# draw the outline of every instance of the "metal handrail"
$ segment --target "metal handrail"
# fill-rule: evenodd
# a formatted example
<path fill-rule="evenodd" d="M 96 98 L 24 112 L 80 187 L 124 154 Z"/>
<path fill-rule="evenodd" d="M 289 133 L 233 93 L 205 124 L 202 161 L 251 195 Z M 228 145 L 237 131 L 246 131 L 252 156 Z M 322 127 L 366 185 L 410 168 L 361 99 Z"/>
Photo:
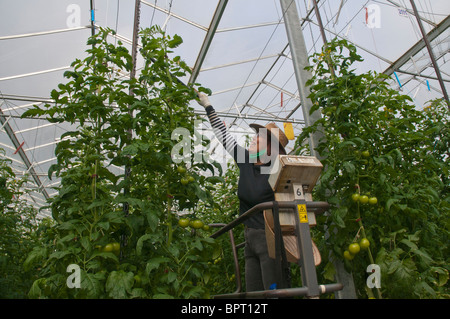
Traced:
<path fill-rule="evenodd" d="M 226 232 L 240 224 L 244 221 L 249 218 L 256 213 L 261 211 L 267 209 L 273 208 L 274 200 L 269 202 L 264 202 L 256 205 L 222 228 L 210 236 L 212 238 L 216 238 Z M 307 210 L 316 214 L 323 212 L 330 207 L 327 202 L 306 202 L 306 206 Z M 289 208 L 294 209 L 297 204 L 295 201 L 279 201 L 278 204 L 279 208 Z"/>
<path fill-rule="evenodd" d="M 239 262 L 237 254 L 237 249 L 240 248 L 241 244 L 237 245 L 235 245 L 234 235 L 232 229 L 228 230 L 228 231 L 230 239 L 231 245 L 234 261 L 235 271 L 236 289 L 234 293 L 238 293 L 241 292 L 242 288 L 241 277 L 240 271 Z M 215 223 L 213 224 L 209 224 L 210 227 L 223 227 L 227 225 L 223 223 Z"/>
<path fill-rule="evenodd" d="M 210 236 L 212 238 L 216 238 L 228 231 L 229 232 L 233 254 L 235 266 L 236 281 L 237 287 L 235 292 L 230 294 L 215 295 L 214 298 L 273 298 L 281 297 L 282 298 L 298 296 L 306 296 L 310 292 L 308 287 L 291 288 L 271 290 L 267 290 L 250 292 L 241 292 L 241 281 L 238 257 L 237 254 L 237 247 L 234 241 L 233 228 L 242 223 L 256 213 L 268 209 L 273 208 L 275 201 L 259 203 L 228 224 L 212 224 L 209 226 L 218 227 L 223 227 Z M 308 212 L 312 212 L 315 214 L 319 214 L 324 212 L 329 208 L 329 204 L 326 202 L 304 202 Z M 332 283 L 334 284 L 318 285 L 321 294 L 331 292 L 343 289 L 343 285 L 340 283 Z M 297 201 L 282 201 L 277 203 L 279 208 L 286 208 L 296 210 L 298 203 Z"/>

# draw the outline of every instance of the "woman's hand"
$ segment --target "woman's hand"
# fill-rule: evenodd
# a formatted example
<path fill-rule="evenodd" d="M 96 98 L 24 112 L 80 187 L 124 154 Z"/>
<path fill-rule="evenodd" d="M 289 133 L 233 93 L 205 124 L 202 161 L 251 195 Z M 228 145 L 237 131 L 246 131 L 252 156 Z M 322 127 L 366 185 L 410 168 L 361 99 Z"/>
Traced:
<path fill-rule="evenodd" d="M 199 92 L 198 93 L 198 103 L 205 108 L 209 106 L 211 106 L 211 104 L 208 97 L 205 93 Z"/>

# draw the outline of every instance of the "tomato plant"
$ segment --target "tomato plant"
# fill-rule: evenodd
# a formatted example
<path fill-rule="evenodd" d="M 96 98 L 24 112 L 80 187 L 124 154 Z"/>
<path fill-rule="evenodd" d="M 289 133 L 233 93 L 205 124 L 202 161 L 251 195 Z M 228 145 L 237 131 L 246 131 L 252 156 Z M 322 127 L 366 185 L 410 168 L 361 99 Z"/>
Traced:
<path fill-rule="evenodd" d="M 309 82 L 313 107 L 311 112 L 322 111 L 323 116 L 313 125 L 304 129 L 296 141 L 297 153 L 308 155 L 308 138 L 312 133 L 320 131 L 323 135 L 316 149 L 324 165 L 324 169 L 314 195 L 315 200 L 327 200 L 331 205 L 329 213 L 318 218 L 317 237 L 323 250 L 322 255 L 343 259 L 348 270 L 352 272 L 359 297 L 371 296 L 372 292 L 366 292 L 366 268 L 368 264 L 378 264 L 381 269 L 381 288 L 374 294 L 379 298 L 430 298 L 449 297 L 447 285 L 449 269 L 448 224 L 450 207 L 448 151 L 450 144 L 448 104 L 442 100 L 429 101 L 429 107 L 418 111 L 410 98 L 389 87 L 386 76 L 371 71 L 357 75 L 354 64 L 362 60 L 355 47 L 344 40 L 334 39 L 322 52 L 311 56 L 313 76 Z M 349 262 L 348 242 L 357 242 L 358 238 L 368 238 L 370 246 Z M 332 280 L 332 263 L 325 262 L 321 272 L 324 278 Z M 330 64 L 337 73 L 330 74 Z"/>
<path fill-rule="evenodd" d="M 40 224 L 36 222 L 38 211 L 26 201 L 24 196 L 27 192 L 25 189 L 29 176 L 20 177 L 15 174 L 10 164 L 10 160 L 0 157 L 0 263 L 0 298 L 4 299 L 15 298 L 25 298 L 29 289 L 35 277 L 35 272 L 23 269 L 23 264 L 28 254 L 32 250 L 34 246 L 43 244 L 47 241 L 42 234 L 51 223 L 48 219 L 42 220 Z M 4 155 L 4 150 L 0 148 L 0 154 Z"/>
<path fill-rule="evenodd" d="M 237 195 L 237 191 L 239 175 L 239 170 L 234 161 L 228 163 L 221 183 L 213 184 L 206 180 L 205 187 L 210 188 L 214 188 L 213 194 L 216 205 L 212 210 L 201 205 L 195 217 L 202 220 L 205 225 L 212 224 L 228 224 L 239 216 L 239 199 Z M 213 278 L 211 294 L 221 294 L 230 293 L 236 290 L 236 280 L 233 255 L 229 234 L 224 234 L 216 239 L 219 249 L 214 252 L 213 259 L 214 261 L 210 263 L 210 273 Z M 245 242 L 243 224 L 232 229 L 236 245 Z M 237 250 L 239 261 L 242 287 L 245 287 L 244 264 L 243 248 Z M 220 228 L 215 227 L 211 227 L 209 231 L 211 233 L 216 231 Z"/>
<path fill-rule="evenodd" d="M 197 84 L 186 86 L 176 78 L 188 75 L 190 69 L 179 56 L 172 57 L 173 49 L 182 44 L 182 39 L 177 35 L 169 36 L 156 26 L 141 31 L 140 38 L 142 47 L 139 52 L 144 64 L 136 79 L 123 78 L 120 74 L 131 72 L 132 59 L 128 49 L 119 41 L 116 45 L 107 41 L 112 30 L 102 29 L 88 40 L 87 58 L 72 62 L 72 70 L 64 73 L 68 81 L 50 93 L 56 103 L 30 109 L 23 116 L 45 115 L 50 122 L 73 124 L 74 130 L 63 133 L 55 151 L 57 162 L 49 169 L 49 177 L 55 175 L 62 180 L 57 194 L 49 202 L 56 223 L 51 244 L 37 247 L 28 255 L 27 268 L 40 268 L 39 277 L 33 284 L 29 293 L 29 297 L 74 298 L 189 298 L 210 296 L 206 274 L 216 246 L 215 241 L 199 233 L 194 236 L 177 225 L 179 212 L 186 210 L 195 211 L 200 202 L 209 209 L 215 206 L 210 190 L 202 186 L 203 172 L 207 170 L 216 178 L 218 164 L 195 163 L 193 154 L 184 154 L 184 163 L 175 163 L 171 153 L 178 141 L 172 138 L 172 131 L 182 127 L 195 142 L 194 121 L 198 120 L 189 104 L 197 95 L 195 90 L 209 91 Z M 66 285 L 67 267 L 72 263 L 81 268 L 81 289 L 70 288 Z M 187 181 L 183 187 L 179 186 L 180 180 Z"/>

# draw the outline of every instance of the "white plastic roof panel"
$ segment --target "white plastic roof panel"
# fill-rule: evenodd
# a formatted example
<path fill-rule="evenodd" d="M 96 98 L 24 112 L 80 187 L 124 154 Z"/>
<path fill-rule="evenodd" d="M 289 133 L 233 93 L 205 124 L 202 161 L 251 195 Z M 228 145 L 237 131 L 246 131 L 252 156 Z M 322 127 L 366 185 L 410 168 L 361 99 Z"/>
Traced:
<path fill-rule="evenodd" d="M 162 26 L 169 35 L 179 34 L 185 42 L 172 54 L 179 55 L 192 69 L 196 64 L 211 26 L 216 28 L 209 46 L 195 81 L 212 89 L 211 101 L 227 125 L 241 143 L 244 135 L 252 132 L 247 125 L 256 122 L 264 125 L 273 120 L 282 127 L 282 121 L 292 121 L 297 135 L 303 127 L 303 115 L 279 0 L 229 0 L 217 25 L 211 24 L 220 0 L 142 0 L 139 24 L 142 29 L 155 24 Z M 50 93 L 60 82 L 64 82 L 63 74 L 75 59 L 86 57 L 86 42 L 91 33 L 91 21 L 90 0 L 46 0 L 36 1 L 0 1 L 0 117 L 6 120 L 15 137 L 4 129 L 0 131 L 0 144 L 19 176 L 31 170 L 15 147 L 18 142 L 40 180 L 41 188 L 31 179 L 28 188 L 35 190 L 27 200 L 38 208 L 46 204 L 42 188 L 51 196 L 54 192 L 51 187 L 59 184 L 57 180 L 48 180 L 47 169 L 55 162 L 54 150 L 61 134 L 71 128 L 66 124 L 53 124 L 37 119 L 21 119 L 20 115 L 34 104 L 50 102 Z M 356 45 L 365 62 L 357 64 L 357 73 L 372 70 L 379 72 L 389 72 L 392 87 L 412 97 L 419 110 L 431 99 L 443 96 L 426 47 L 419 45 L 422 37 L 408 0 L 317 0 L 326 36 L 329 41 L 336 36 L 347 39 Z M 449 0 L 414 0 L 426 32 L 438 30 L 431 44 L 447 90 L 450 89 L 450 67 L 449 63 L 450 35 L 449 22 L 450 4 Z M 117 32 L 116 40 L 120 39 L 130 50 L 133 32 L 135 0 L 94 0 L 95 27 L 109 27 Z M 309 55 L 320 50 L 323 44 L 312 0 L 292 0 L 298 10 Z M 193 101 L 197 113 L 204 114 L 203 108 Z M 139 59 L 137 69 L 143 64 Z M 189 82 L 188 77 L 179 80 Z M 292 140 L 287 149 L 292 149 Z M 395 74 L 389 71 L 392 66 Z"/>

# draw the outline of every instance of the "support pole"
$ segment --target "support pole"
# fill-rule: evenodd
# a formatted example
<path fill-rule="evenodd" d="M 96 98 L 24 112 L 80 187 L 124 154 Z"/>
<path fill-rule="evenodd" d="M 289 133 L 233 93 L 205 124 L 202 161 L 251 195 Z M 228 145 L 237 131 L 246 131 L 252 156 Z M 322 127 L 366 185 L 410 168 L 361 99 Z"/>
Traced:
<path fill-rule="evenodd" d="M 310 226 L 306 218 L 306 222 L 299 219 L 299 206 L 303 206 L 306 207 L 306 202 L 303 198 L 303 200 L 296 200 L 296 207 L 294 211 L 295 223 L 296 225 L 295 230 L 297 241 L 297 245 L 300 249 L 300 259 L 298 263 L 300 267 L 302 281 L 302 285 L 308 287 L 308 291 L 307 296 L 311 298 L 318 297 L 320 293 L 319 287 L 317 279 L 316 269 L 314 261 L 314 257 L 312 245 L 312 241 L 310 231 Z"/>
<path fill-rule="evenodd" d="M 328 43 L 321 17 L 317 1 L 315 0 L 313 0 L 314 8 L 316 16 L 320 30 L 322 38 L 324 43 L 325 51 L 327 51 L 326 48 L 327 50 Z M 326 54 L 326 56 L 328 63 L 328 65 L 330 69 L 332 76 L 335 77 L 335 73 L 334 69 L 330 60 L 330 56 L 327 52 Z"/>
<path fill-rule="evenodd" d="M 139 27 L 140 19 L 140 7 L 141 1 L 137 0 L 135 1 L 134 24 L 133 28 L 132 51 L 132 68 L 130 72 L 130 80 L 135 79 L 136 73 L 137 50 L 138 46 Z M 125 170 L 125 174 L 124 178 L 129 180 L 131 173 L 131 169 L 127 164 Z M 129 204 L 124 202 L 123 209 L 125 216 L 128 216 L 129 212 Z M 125 197 L 129 192 L 129 187 L 125 185 L 124 192 Z M 132 137 L 132 131 L 130 128 L 127 132 L 130 141 Z M 129 94 L 130 96 L 134 97 L 134 93 L 132 89 L 130 89 Z M 129 111 L 130 116 L 132 116 L 132 110 Z"/>
<path fill-rule="evenodd" d="M 132 51 L 131 53 L 132 57 L 132 68 L 130 72 L 130 80 L 135 79 L 136 75 L 137 50 L 138 46 L 139 35 L 140 15 L 140 6 L 141 2 L 140 0 L 136 0 L 135 3 L 134 21 L 133 28 Z M 124 179 L 127 180 L 131 177 L 131 168 L 129 165 L 125 165 Z M 124 202 L 123 207 L 123 211 L 125 216 L 129 216 L 129 206 L 128 202 Z M 122 234 L 121 239 L 121 247 L 127 246 L 127 238 L 126 234 Z M 126 197 L 130 191 L 129 186 L 125 186 L 123 192 Z M 131 143 L 132 135 L 132 130 L 128 128 L 127 135 Z M 134 97 L 134 91 L 130 88 L 129 92 L 129 96 Z M 123 259 L 124 257 L 123 249 L 121 249 L 120 254 L 120 259 Z M 132 111 L 129 109 L 128 113 L 130 114 L 130 117 L 132 117 Z"/>
<path fill-rule="evenodd" d="M 312 102 L 308 97 L 310 93 L 310 89 L 306 86 L 306 82 L 312 77 L 311 73 L 305 69 L 309 64 L 307 50 L 295 1 L 293 0 L 280 0 L 282 10 L 291 53 L 293 64 L 302 106 L 303 114 L 305 122 L 305 126 L 313 125 L 315 121 L 319 120 L 321 116 L 318 110 L 311 115 Z M 337 262 L 335 264 L 338 281 L 344 283 L 344 289 L 337 294 L 337 298 L 345 299 L 356 298 L 356 294 L 353 281 L 351 274 L 347 273 L 344 268 L 342 263 Z M 320 155 L 315 150 L 318 145 L 320 140 L 323 136 L 319 128 L 318 132 L 314 133 L 309 139 L 310 149 L 311 155 L 316 157 L 321 160 Z M 318 9 L 316 0 L 314 3 L 317 9 L 316 14 L 319 20 L 321 18 L 317 13 Z"/>
<path fill-rule="evenodd" d="M 411 5 L 415 15 L 421 32 L 428 51 L 431 60 L 442 91 L 445 100 L 446 100 L 448 108 L 450 109 L 450 103 L 448 95 L 438 66 L 431 47 L 430 41 L 429 41 L 424 29 L 423 25 L 416 7 L 414 0 L 410 0 Z"/>
<path fill-rule="evenodd" d="M 90 17 L 91 33 L 92 38 L 95 34 L 95 9 L 94 0 L 90 0 Z M 94 44 L 93 47 L 94 49 Z"/>
<path fill-rule="evenodd" d="M 309 87 L 306 86 L 306 82 L 311 78 L 311 73 L 304 68 L 309 66 L 307 50 L 295 1 L 293 0 L 280 0 L 284 20 L 292 58 L 293 64 L 301 102 L 305 124 L 306 127 L 313 125 L 315 121 L 320 120 L 320 112 L 317 111 L 312 114 L 309 114 L 313 104 L 308 97 L 310 93 Z M 315 149 L 318 146 L 320 138 L 323 137 L 323 133 L 315 132 L 309 139 L 311 156 L 314 156 L 320 159 Z"/>

